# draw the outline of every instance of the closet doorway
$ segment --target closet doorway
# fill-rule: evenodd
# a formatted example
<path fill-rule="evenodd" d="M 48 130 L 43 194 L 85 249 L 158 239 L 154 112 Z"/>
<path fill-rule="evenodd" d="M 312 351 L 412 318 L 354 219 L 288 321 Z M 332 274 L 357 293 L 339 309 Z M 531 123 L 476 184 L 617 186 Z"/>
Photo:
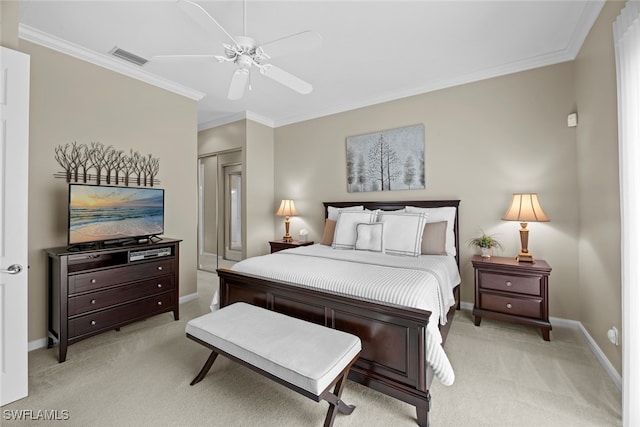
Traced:
<path fill-rule="evenodd" d="M 219 267 L 224 267 L 242 259 L 243 250 L 242 241 L 242 210 L 242 150 L 234 150 L 198 156 L 198 187 L 199 191 L 198 222 L 198 268 L 205 271 L 214 272 Z"/>

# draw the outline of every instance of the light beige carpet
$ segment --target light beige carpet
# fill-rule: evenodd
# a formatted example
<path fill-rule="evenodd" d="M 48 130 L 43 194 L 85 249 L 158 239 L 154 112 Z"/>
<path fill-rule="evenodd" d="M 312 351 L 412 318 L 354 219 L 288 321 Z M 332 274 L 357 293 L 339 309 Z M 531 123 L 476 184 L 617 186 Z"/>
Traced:
<path fill-rule="evenodd" d="M 181 319 L 177 321 L 168 313 L 70 345 L 66 362 L 57 364 L 57 348 L 36 350 L 29 354 L 29 397 L 2 407 L 1 426 L 44 426 L 48 425 L 81 426 L 252 426 L 281 427 L 322 426 L 328 404 L 313 402 L 223 357 L 218 358 L 208 376 L 193 388 L 189 384 L 208 356 L 208 350 L 185 337 L 185 323 L 192 318 L 207 312 L 213 290 L 217 286 L 216 275 L 198 272 L 200 299 L 181 305 Z M 483 319 L 481 327 L 475 327 L 468 312 L 457 312 L 445 347 L 456 372 L 456 383 L 448 388 L 435 381 L 431 389 L 432 399 L 431 423 L 432 427 L 453 426 L 595 426 L 621 426 L 621 395 L 586 346 L 578 332 L 570 329 L 554 328 L 551 342 L 544 342 L 536 329 Z M 416 426 L 414 407 L 349 381 L 343 395 L 345 402 L 358 406 L 350 416 L 338 415 L 334 426 Z M 45 410 L 68 415 L 68 421 L 14 420 L 17 415 L 35 418 Z"/>

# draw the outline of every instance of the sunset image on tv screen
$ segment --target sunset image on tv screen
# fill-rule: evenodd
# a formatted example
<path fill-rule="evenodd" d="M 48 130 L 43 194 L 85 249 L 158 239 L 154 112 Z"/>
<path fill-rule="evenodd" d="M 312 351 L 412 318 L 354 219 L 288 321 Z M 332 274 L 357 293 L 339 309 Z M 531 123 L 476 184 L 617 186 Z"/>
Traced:
<path fill-rule="evenodd" d="M 71 184 L 69 188 L 69 244 L 73 244 L 159 235 L 163 233 L 164 213 L 164 193 L 163 189 L 77 185 Z"/>

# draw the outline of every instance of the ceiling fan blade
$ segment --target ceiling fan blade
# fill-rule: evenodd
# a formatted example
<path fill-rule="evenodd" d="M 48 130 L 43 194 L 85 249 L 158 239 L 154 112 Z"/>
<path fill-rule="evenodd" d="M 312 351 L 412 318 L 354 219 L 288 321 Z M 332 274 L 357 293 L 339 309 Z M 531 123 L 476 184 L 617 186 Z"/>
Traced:
<path fill-rule="evenodd" d="M 203 7 L 196 3 L 188 0 L 179 0 L 178 5 L 188 16 L 202 27 L 206 32 L 212 33 L 211 21 L 215 24 L 233 43 L 237 45 L 237 43 L 233 36 L 230 35 L 223 26 L 214 19 Z M 219 34 L 215 33 L 214 35 L 216 38 Z"/>
<path fill-rule="evenodd" d="M 260 46 L 267 55 L 271 58 L 282 56 L 289 54 L 312 49 L 320 47 L 322 44 L 322 38 L 319 33 L 312 31 L 306 31 L 291 35 L 263 44 Z"/>
<path fill-rule="evenodd" d="M 189 54 L 179 54 L 175 55 L 155 55 L 150 58 L 151 61 L 156 62 L 199 62 L 217 60 L 217 55 L 211 55 Z"/>
<path fill-rule="evenodd" d="M 228 93 L 228 99 L 233 100 L 238 100 L 242 98 L 248 79 L 249 75 L 249 69 L 239 68 L 234 73 L 232 77 Z"/>
<path fill-rule="evenodd" d="M 302 94 L 308 94 L 312 92 L 312 85 L 305 81 L 277 67 L 267 63 L 261 70 L 262 74 L 291 89 Z"/>

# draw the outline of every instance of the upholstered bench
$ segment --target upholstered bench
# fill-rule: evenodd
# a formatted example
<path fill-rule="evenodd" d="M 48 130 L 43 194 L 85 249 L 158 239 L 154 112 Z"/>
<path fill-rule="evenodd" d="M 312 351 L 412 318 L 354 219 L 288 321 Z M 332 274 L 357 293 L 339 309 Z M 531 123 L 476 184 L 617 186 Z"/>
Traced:
<path fill-rule="evenodd" d="M 226 356 L 283 385 L 315 401 L 325 400 L 330 403 L 324 426 L 332 426 L 336 415 L 336 409 L 344 414 L 350 414 L 355 407 L 342 402 L 341 396 L 351 366 L 358 357 L 361 349 L 360 339 L 354 335 L 294 318 L 249 304 L 238 302 L 189 321 L 186 327 L 187 337 L 211 349 L 211 354 L 191 385 L 198 383 L 205 377 L 219 354 Z"/>

